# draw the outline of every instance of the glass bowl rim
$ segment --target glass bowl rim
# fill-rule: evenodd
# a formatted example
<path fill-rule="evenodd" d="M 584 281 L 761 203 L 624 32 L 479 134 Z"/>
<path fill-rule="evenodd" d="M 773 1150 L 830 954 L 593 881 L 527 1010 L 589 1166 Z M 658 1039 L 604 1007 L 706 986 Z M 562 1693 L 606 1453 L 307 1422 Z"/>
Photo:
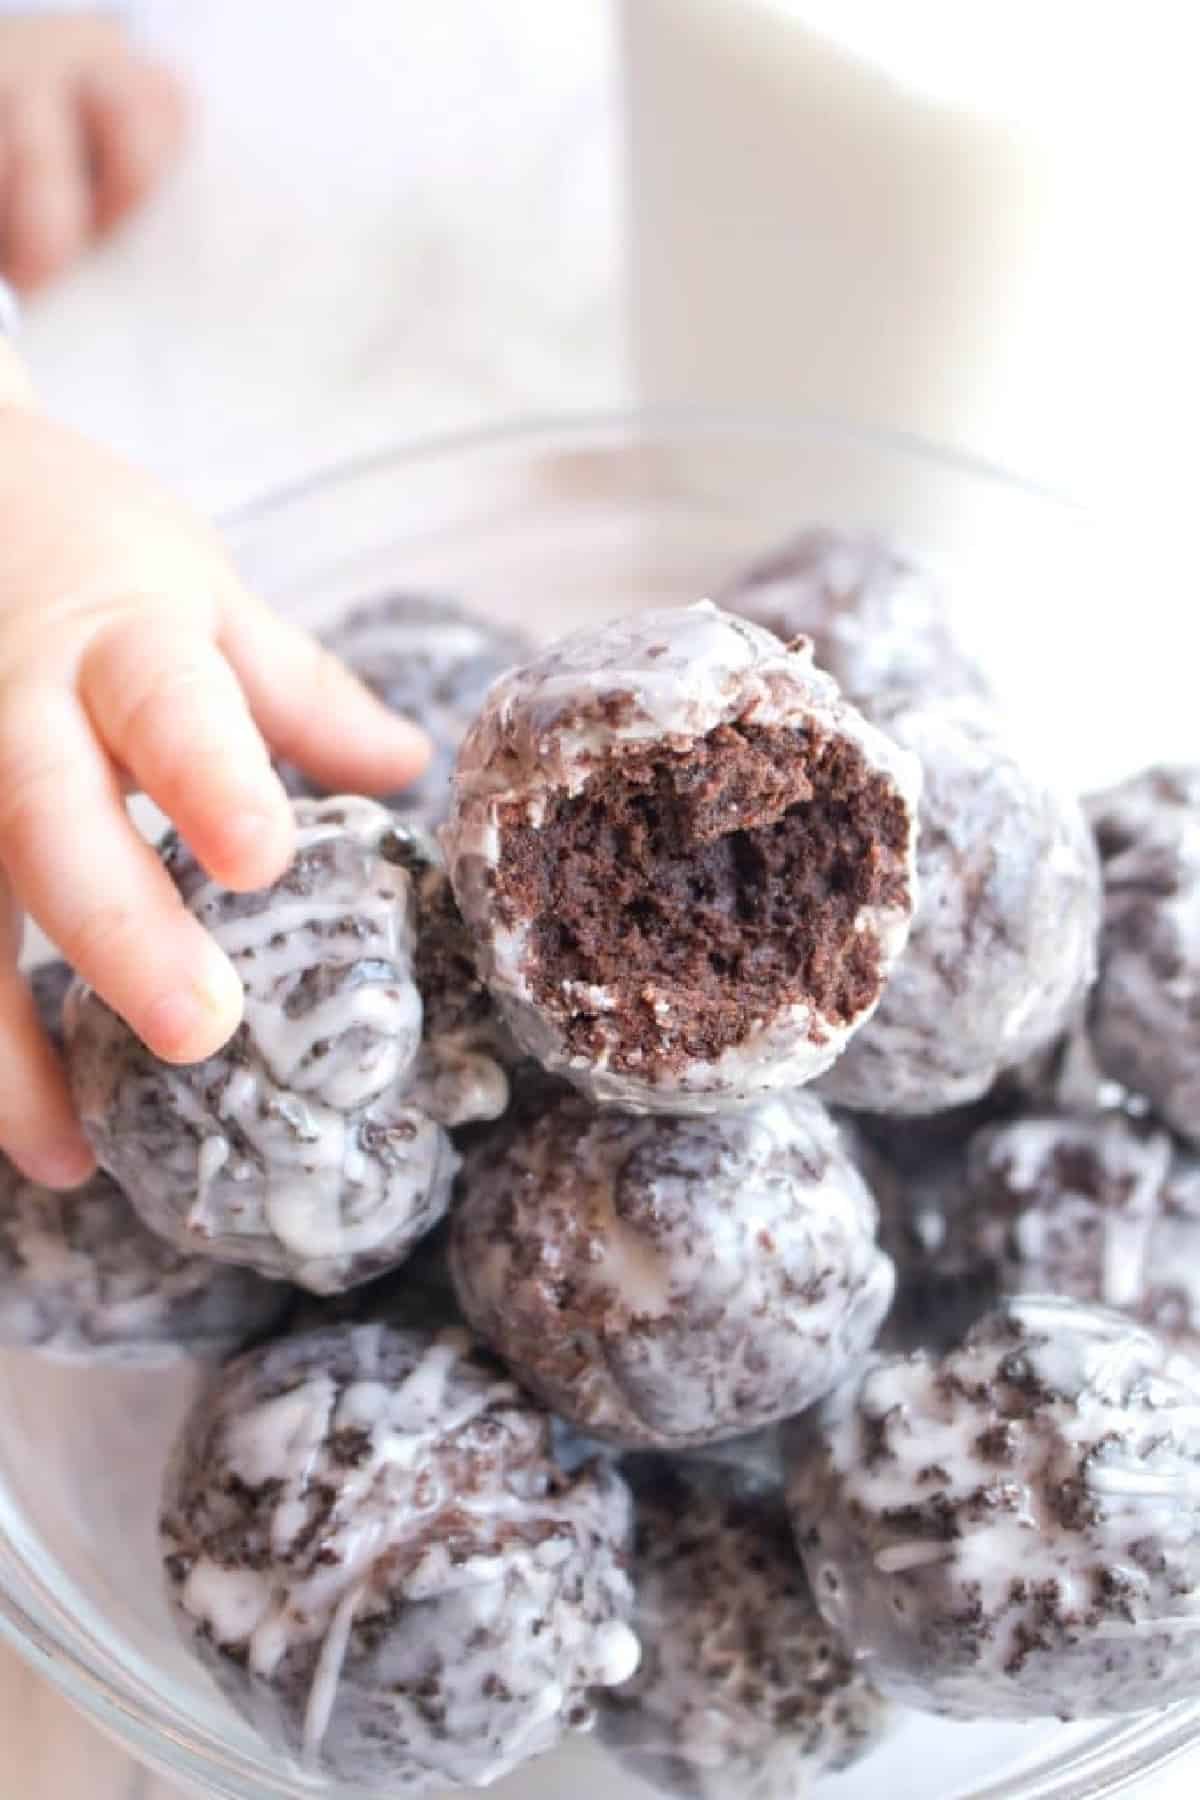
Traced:
<path fill-rule="evenodd" d="M 233 540 L 295 506 L 405 465 L 465 458 L 495 450 L 552 449 L 572 443 L 597 448 L 664 439 L 811 443 L 823 440 L 924 464 L 1003 488 L 1080 518 L 1089 511 L 1073 497 L 970 454 L 900 431 L 884 431 L 823 415 L 791 415 L 637 407 L 591 411 L 537 414 L 425 436 L 417 435 L 318 468 L 221 512 L 217 529 Z M 129 1668 L 114 1670 L 95 1634 L 46 1593 L 9 1533 L 0 1526 L 0 1635 L 31 1666 L 127 1750 L 168 1778 L 209 1785 L 222 1779 L 232 1800 L 275 1800 L 281 1789 L 262 1786 L 260 1772 L 205 1727 L 181 1721 Z M 1027 1776 L 1018 1771 L 976 1791 L 971 1800 L 1103 1800 L 1136 1779 L 1155 1773 L 1200 1743 L 1199 1699 L 1100 1725 L 1086 1745 L 1069 1747 Z M 297 1769 L 296 1794 L 319 1793 Z"/>
<path fill-rule="evenodd" d="M 413 434 L 351 456 L 326 463 L 219 512 L 215 523 L 223 534 L 235 535 L 298 503 L 405 464 L 439 461 L 496 449 L 587 439 L 620 442 L 622 438 L 695 436 L 707 442 L 746 440 L 810 442 L 822 439 L 920 462 L 1011 490 L 1083 518 L 1091 510 L 1065 490 L 1020 475 L 1001 464 L 899 429 L 883 429 L 821 413 L 783 413 L 678 407 L 631 407 L 523 414 L 430 434 Z"/>

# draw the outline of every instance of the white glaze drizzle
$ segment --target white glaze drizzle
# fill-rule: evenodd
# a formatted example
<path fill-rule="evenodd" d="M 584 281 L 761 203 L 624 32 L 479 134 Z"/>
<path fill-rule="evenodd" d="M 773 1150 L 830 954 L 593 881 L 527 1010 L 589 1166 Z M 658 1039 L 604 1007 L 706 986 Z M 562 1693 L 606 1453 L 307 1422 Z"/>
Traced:
<path fill-rule="evenodd" d="M 454 1731 L 424 1737 L 418 1713 L 404 1714 L 404 1752 L 446 1779 L 488 1783 L 559 1737 L 573 1693 L 626 1679 L 638 1662 L 638 1643 L 619 1613 L 629 1602 L 629 1588 L 614 1559 L 629 1518 L 621 1487 L 583 1475 L 559 1495 L 536 1480 L 540 1426 L 510 1384 L 467 1360 L 471 1340 L 456 1330 L 427 1341 L 374 1324 L 292 1341 L 300 1381 L 285 1393 L 255 1401 L 254 1359 L 233 1366 L 227 1396 L 215 1391 L 205 1403 L 208 1419 L 221 1419 L 217 1439 L 197 1420 L 195 1445 L 217 1444 L 218 1463 L 195 1466 L 182 1446 L 173 1466 L 166 1511 L 171 1549 L 188 1536 L 189 1496 L 229 1468 L 250 1491 L 272 1483 L 268 1518 L 273 1567 L 258 1573 L 195 1554 L 177 1595 L 183 1610 L 222 1644 L 244 1646 L 259 1681 L 279 1679 L 287 1653 L 309 1643 L 316 1649 L 296 1728 L 309 1759 L 340 1772 L 379 1752 L 356 1738 L 360 1683 L 377 1684 L 380 1696 L 402 1691 L 433 1652 Z M 346 1664 L 359 1615 L 378 1610 L 390 1597 L 440 1603 L 444 1610 L 421 1609 L 406 1626 L 403 1615 L 367 1658 L 359 1645 L 351 1676 Z M 454 1447 L 499 1460 L 494 1471 L 450 1494 L 437 1479 L 442 1460 Z M 489 1702 L 481 1679 L 491 1667 L 520 1698 L 495 1734 L 484 1722 Z M 338 1495 L 314 1546 L 299 1552 L 300 1535 L 309 1529 L 311 1496 L 335 1481 Z M 495 1407 L 529 1442 L 475 1438 L 475 1423 Z M 568 1598 L 585 1544 L 599 1560 L 578 1603 Z M 456 1550 L 422 1524 L 450 1506 Z M 463 1558 L 463 1515 L 478 1522 L 478 1546 Z M 355 1436 L 355 1453 L 330 1462 L 331 1448 L 345 1432 Z M 270 1367 L 283 1367 L 283 1342 L 264 1353 Z M 509 1519 L 519 1532 L 512 1540 L 494 1534 Z M 403 1374 L 396 1363 L 401 1344 L 411 1345 Z M 551 1535 L 522 1539 L 521 1526 Z"/>

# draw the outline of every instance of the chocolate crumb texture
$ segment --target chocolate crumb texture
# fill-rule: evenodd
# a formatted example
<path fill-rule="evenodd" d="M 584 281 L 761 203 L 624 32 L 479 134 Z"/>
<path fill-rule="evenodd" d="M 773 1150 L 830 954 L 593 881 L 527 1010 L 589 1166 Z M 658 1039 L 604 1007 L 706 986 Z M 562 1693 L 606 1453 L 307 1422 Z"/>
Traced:
<path fill-rule="evenodd" d="M 661 1793 L 696 1800 L 792 1800 L 815 1777 L 847 1767 L 874 1749 L 887 1729 L 890 1709 L 857 1666 L 851 1651 L 823 1620 L 810 1593 L 780 1494 L 748 1487 L 730 1470 L 635 1458 L 628 1471 L 636 1495 L 635 1626 L 642 1645 L 642 1661 L 629 1682 L 603 1692 L 598 1718 L 599 1737 L 624 1766 Z"/>
<path fill-rule="evenodd" d="M 638 1661 L 629 1573 L 631 1515 L 629 1491 L 610 1465 L 594 1461 L 568 1474 L 551 1454 L 550 1422 L 460 1330 L 435 1333 L 350 1324 L 285 1338 L 235 1362 L 198 1402 L 175 1449 L 166 1482 L 161 1523 L 163 1561 L 174 1615 L 184 1640 L 234 1704 L 271 1743 L 322 1776 L 390 1792 L 487 1785 L 591 1722 L 596 1691 L 627 1679 Z"/>
<path fill-rule="evenodd" d="M 167 839 L 163 856 L 185 903 L 229 955 L 246 988 L 244 1021 L 224 1050 L 203 1062 L 182 1067 L 160 1063 L 90 988 L 76 986 L 67 1001 L 68 1060 L 77 1103 L 100 1162 L 122 1186 L 147 1225 L 180 1249 L 245 1265 L 319 1292 L 337 1292 L 396 1266 L 446 1211 L 457 1160 L 446 1127 L 497 1115 L 508 1101 L 507 1077 L 488 1026 L 486 997 L 447 937 L 452 922 L 435 889 L 447 890 L 434 845 L 370 800 L 296 800 L 297 848 L 292 864 L 272 889 L 235 895 L 211 881 L 177 837 Z"/>
<path fill-rule="evenodd" d="M 875 1243 L 875 1204 L 822 1106 L 807 1094 L 796 1092 L 726 1116 L 671 1118 L 594 1111 L 576 1096 L 468 1156 L 451 1227 L 451 1268 L 464 1314 L 529 1389 L 579 1430 L 621 1445 L 684 1447 L 740 1436 L 804 1409 L 832 1387 L 871 1345 L 892 1299 L 893 1267 Z"/>
<path fill-rule="evenodd" d="M 1094 1116 L 1038 1115 L 983 1129 L 972 1139 L 967 1164 L 967 1202 L 960 1230 L 978 1257 L 992 1265 L 999 1286 L 1005 1293 L 1050 1293 L 1111 1306 L 1158 1330 L 1182 1349 L 1200 1349 L 1200 1157 L 1182 1148 L 1151 1121 L 1112 1111 Z"/>
<path fill-rule="evenodd" d="M 457 899 L 479 945 L 482 969 L 525 1051 L 596 1099 L 631 1111 L 698 1112 L 743 1105 L 762 1092 L 800 1086 L 830 1064 L 872 1011 L 905 940 L 916 896 L 913 849 L 918 778 L 914 760 L 842 702 L 832 681 L 813 668 L 808 645 L 786 650 L 769 633 L 702 605 L 641 614 L 565 640 L 498 684 L 463 747 L 445 842 Z"/>
<path fill-rule="evenodd" d="M 900 698 L 875 712 L 877 722 L 919 759 L 924 776 L 918 846 L 919 900 L 911 936 L 874 1016 L 847 1048 L 820 1086 L 826 1098 L 839 1105 L 880 1113 L 927 1115 L 969 1103 L 987 1094 L 1001 1073 L 1053 1044 L 1077 1018 L 1095 976 L 1100 914 L 1100 875 L 1094 846 L 1079 801 L 1040 780 L 1008 742 L 991 711 L 977 700 Z"/>
<path fill-rule="evenodd" d="M 289 1304 L 289 1290 L 252 1272 L 179 1250 L 148 1229 L 119 1188 L 101 1171 L 73 1191 L 55 1192 L 33 1183 L 0 1154 L 0 1347 L 30 1350 L 59 1361 L 110 1366 L 162 1366 L 184 1358 L 221 1358 L 280 1322 Z M 48 962 L 31 973 L 31 988 L 44 1027 L 60 1049 L 62 1004 L 73 976 L 63 962 Z"/>
<path fill-rule="evenodd" d="M 1147 1099 L 1157 1115 L 1177 1133 L 1200 1148 L 1200 767 L 1155 767 L 1092 799 L 1087 806 L 1103 865 L 1104 905 L 1099 976 L 1090 1005 L 1091 1040 L 1103 1069 L 1116 1082 Z"/>
<path fill-rule="evenodd" d="M 289 1305 L 289 1289 L 247 1270 L 178 1250 L 146 1227 L 118 1187 L 102 1172 L 70 1192 L 53 1192 L 28 1181 L 8 1160 L 0 1157 L 0 1347 L 32 1350 L 55 1361 L 108 1366 L 162 1367 L 182 1359 L 220 1359 L 280 1321 Z"/>
<path fill-rule="evenodd" d="M 1086 1717 L 1137 1711 L 1194 1694 L 1200 1668 L 1200 1368 L 1148 1329 L 1113 1311 L 1064 1299 L 1029 1296 L 1005 1302 L 974 1327 L 963 1345 L 940 1358 L 924 1352 L 876 1360 L 788 1433 L 789 1507 L 814 1594 L 826 1620 L 856 1647 L 864 1673 L 881 1689 L 913 1706 L 959 1718 Z"/>
<path fill-rule="evenodd" d="M 883 698 L 900 692 L 923 699 L 933 696 L 989 695 L 986 678 L 955 636 L 951 593 L 935 571 L 918 557 L 875 533 L 816 526 L 805 529 L 736 575 L 719 594 L 719 605 L 768 629 L 786 643 L 802 635 L 812 639 L 816 664 L 829 671 L 849 698 L 867 713 Z"/>

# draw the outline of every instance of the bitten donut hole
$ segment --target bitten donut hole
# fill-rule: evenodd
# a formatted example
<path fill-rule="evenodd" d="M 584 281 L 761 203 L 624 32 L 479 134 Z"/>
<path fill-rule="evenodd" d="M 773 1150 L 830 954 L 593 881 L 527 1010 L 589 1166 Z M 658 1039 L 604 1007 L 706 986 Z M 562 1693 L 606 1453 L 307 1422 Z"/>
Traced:
<path fill-rule="evenodd" d="M 903 801 L 849 740 L 816 731 L 729 723 L 683 749 L 630 747 L 610 757 L 576 796 L 556 795 L 540 828 L 533 828 L 515 805 L 503 819 L 496 899 L 508 924 L 530 926 L 526 974 L 539 1005 L 559 1024 L 570 1052 L 590 1060 L 602 1054 L 618 1070 L 673 1072 L 693 1061 L 711 1061 L 791 1004 L 804 1003 L 814 1012 L 813 1035 L 819 1038 L 823 1021 L 844 1026 L 872 1003 L 881 982 L 877 934 L 863 927 L 865 910 L 907 904 L 906 850 L 908 821 Z"/>

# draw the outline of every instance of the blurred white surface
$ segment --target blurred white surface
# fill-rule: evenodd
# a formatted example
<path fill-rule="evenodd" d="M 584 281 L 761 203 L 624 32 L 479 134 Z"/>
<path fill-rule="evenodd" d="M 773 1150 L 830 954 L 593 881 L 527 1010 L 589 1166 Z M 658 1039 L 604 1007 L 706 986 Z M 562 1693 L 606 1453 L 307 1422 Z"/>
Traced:
<path fill-rule="evenodd" d="M 636 389 L 653 402 L 832 416 L 937 442 L 1068 494 L 1097 513 L 1105 549 L 1089 563 L 1057 567 L 1059 604 L 1029 617 L 1030 576 L 1045 573 L 1036 542 L 1015 539 L 996 580 L 963 597 L 963 622 L 1011 699 L 1022 732 L 1069 773 L 1195 754 L 1193 433 L 1200 404 L 1200 262 L 1185 224 L 1200 147 L 1200 114 L 1179 90 L 1189 78 L 1182 12 L 1150 4 L 1135 24 L 1127 9 L 1035 5 L 955 7 L 952 0 L 845 0 L 619 0 L 629 73 L 631 320 Z M 1107 743 L 1087 742 L 1078 694 L 1103 698 Z M 930 521 L 930 540 L 952 537 L 967 521 Z"/>
<path fill-rule="evenodd" d="M 786 17 L 801 20 L 890 73 L 912 89 L 956 107 L 1015 122 L 1049 140 L 1086 129 L 1111 110 L 1112 94 L 1136 65 L 1158 77 L 1178 52 L 1180 19 L 1174 0 L 1145 0 L 1135 22 L 1127 9 L 1095 6 L 1094 0 L 1009 0 L 1003 5 L 962 6 L 961 0 L 908 0 L 902 9 L 889 0 L 759 0 Z"/>
<path fill-rule="evenodd" d="M 613 148 L 616 133 L 608 10 L 604 0 L 510 0 L 501 8 L 464 0 L 401 7 L 384 0 L 204 0 L 141 0 L 132 8 L 144 36 L 185 70 L 196 93 L 196 132 L 185 164 L 143 217 L 30 310 L 24 345 L 54 410 L 153 466 L 203 505 L 220 506 L 369 448 L 500 415 L 604 403 L 623 392 Z"/>
<path fill-rule="evenodd" d="M 1200 120 L 1191 101 L 1190 14 L 1180 6 L 1090 7 L 1082 0 L 965 6 L 941 0 L 623 0 L 633 70 L 634 234 L 639 382 L 655 397 L 827 411 L 954 445 L 1086 499 L 1159 508 L 1184 494 L 1200 383 L 1200 269 L 1186 222 L 1200 147 Z"/>

